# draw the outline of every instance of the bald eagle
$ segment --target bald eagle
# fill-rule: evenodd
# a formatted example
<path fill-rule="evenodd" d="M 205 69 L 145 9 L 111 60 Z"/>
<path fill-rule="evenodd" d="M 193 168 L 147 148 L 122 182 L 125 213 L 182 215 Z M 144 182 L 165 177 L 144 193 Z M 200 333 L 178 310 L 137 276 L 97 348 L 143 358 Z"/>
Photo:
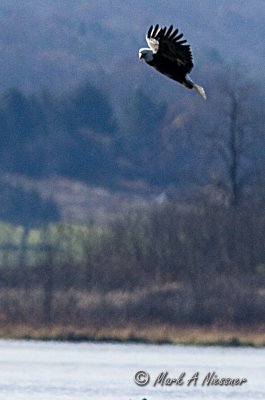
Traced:
<path fill-rule="evenodd" d="M 194 89 L 206 100 L 206 95 L 204 89 L 200 86 L 192 81 L 192 80 L 188 75 L 193 67 L 193 63 L 190 45 L 186 44 L 187 40 L 181 40 L 184 34 L 179 34 L 178 28 L 174 30 L 172 25 L 168 28 L 166 27 L 162 28 L 157 24 L 155 27 L 151 26 L 148 31 L 146 36 L 146 40 L 149 47 L 147 48 L 141 48 L 139 51 L 139 59 L 144 59 L 146 63 L 168 77 L 182 84 L 189 89 Z"/>

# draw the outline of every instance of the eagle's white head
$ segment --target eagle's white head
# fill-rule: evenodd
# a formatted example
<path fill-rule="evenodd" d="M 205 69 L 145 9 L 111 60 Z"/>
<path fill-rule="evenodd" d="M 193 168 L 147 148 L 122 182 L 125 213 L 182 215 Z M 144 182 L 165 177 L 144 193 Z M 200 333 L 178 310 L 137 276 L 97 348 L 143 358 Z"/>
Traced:
<path fill-rule="evenodd" d="M 143 59 L 147 62 L 149 62 L 153 61 L 153 51 L 149 48 L 143 48 L 139 49 L 139 58 L 140 60 Z"/>

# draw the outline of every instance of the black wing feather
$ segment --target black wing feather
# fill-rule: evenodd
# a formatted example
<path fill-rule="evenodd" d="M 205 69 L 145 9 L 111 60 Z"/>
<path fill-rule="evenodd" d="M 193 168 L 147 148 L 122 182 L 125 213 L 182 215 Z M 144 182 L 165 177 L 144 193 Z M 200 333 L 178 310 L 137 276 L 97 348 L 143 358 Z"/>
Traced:
<path fill-rule="evenodd" d="M 177 29 L 176 29 L 169 38 L 171 40 L 173 40 L 176 36 L 177 35 L 179 30 Z"/>
<path fill-rule="evenodd" d="M 153 26 L 151 25 L 148 31 L 147 36 L 149 39 L 151 36 L 151 34 L 153 30 Z"/>
<path fill-rule="evenodd" d="M 156 36 L 157 41 L 158 40 L 164 37 L 166 30 L 166 28 L 164 28 L 160 30 Z"/>
<path fill-rule="evenodd" d="M 154 29 L 152 33 L 152 37 L 156 37 L 157 34 L 159 30 L 159 25 L 157 24 Z"/>
<path fill-rule="evenodd" d="M 173 31 L 173 24 L 167 29 L 166 27 L 160 28 L 158 24 L 154 27 L 154 29 L 152 25 L 148 30 L 147 37 L 149 39 L 155 39 L 158 43 L 158 49 L 156 55 L 162 59 L 167 60 L 174 63 L 182 72 L 186 74 L 190 72 L 193 67 L 192 55 L 191 53 L 190 46 L 188 45 L 186 40 L 179 40 L 183 37 L 183 33 L 179 34 L 178 28 Z"/>
<path fill-rule="evenodd" d="M 173 29 L 173 25 L 171 25 L 168 29 L 165 35 L 164 34 L 164 39 L 169 39 L 171 32 L 172 34 Z"/>
<path fill-rule="evenodd" d="M 177 36 L 174 40 L 177 41 L 183 37 L 183 34 L 181 34 Z"/>

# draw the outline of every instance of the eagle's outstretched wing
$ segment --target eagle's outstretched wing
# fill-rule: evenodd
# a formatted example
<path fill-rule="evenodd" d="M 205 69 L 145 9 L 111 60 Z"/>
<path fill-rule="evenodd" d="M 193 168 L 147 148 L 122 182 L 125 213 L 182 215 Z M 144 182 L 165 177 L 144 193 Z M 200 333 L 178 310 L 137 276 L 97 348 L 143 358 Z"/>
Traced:
<path fill-rule="evenodd" d="M 190 46 L 186 44 L 186 40 L 180 40 L 183 36 L 183 34 L 178 34 L 178 29 L 173 30 L 172 24 L 168 29 L 159 27 L 159 25 L 154 26 L 156 27 L 151 26 L 148 31 L 146 38 L 148 45 L 153 51 L 158 56 L 167 59 L 176 64 L 178 68 L 182 69 L 185 74 L 189 73 L 193 67 L 192 56 Z"/>

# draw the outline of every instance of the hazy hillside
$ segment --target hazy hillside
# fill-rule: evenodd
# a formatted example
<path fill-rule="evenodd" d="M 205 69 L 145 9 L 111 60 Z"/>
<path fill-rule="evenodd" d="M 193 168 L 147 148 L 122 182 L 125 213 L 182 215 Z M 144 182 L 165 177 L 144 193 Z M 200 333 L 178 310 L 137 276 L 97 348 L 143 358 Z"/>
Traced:
<path fill-rule="evenodd" d="M 106 71 L 115 75 L 126 69 L 125 76 L 129 79 L 132 74 L 144 73 L 137 60 L 137 48 L 145 43 L 144 38 L 148 25 L 157 22 L 163 24 L 175 23 L 184 32 L 186 37 L 192 44 L 195 58 L 201 66 L 212 62 L 223 63 L 242 63 L 258 72 L 264 64 L 265 51 L 262 38 L 265 34 L 264 20 L 265 12 L 264 2 L 259 0 L 248 1 L 244 0 L 225 1 L 191 0 L 187 1 L 171 0 L 164 2 L 153 0 L 143 2 L 139 0 L 121 1 L 97 0 L 48 0 L 44 2 L 36 0 L 2 0 L 0 7 L 0 48 L 2 61 L 0 68 L 0 87 L 19 86 L 26 88 L 47 87 L 63 87 L 75 84 L 87 75 L 98 76 L 99 72 Z"/>
<path fill-rule="evenodd" d="M 144 205 L 146 198 L 154 198 L 162 193 L 183 193 L 189 197 L 200 194 L 205 188 L 219 198 L 230 191 L 229 171 L 231 160 L 229 141 L 232 120 L 236 117 L 237 150 L 240 161 L 237 166 L 237 178 L 243 182 L 240 195 L 248 193 L 250 187 L 258 192 L 261 187 L 260 178 L 264 179 L 264 119 L 263 115 L 264 103 L 263 82 L 265 51 L 263 46 L 265 7 L 264 1 L 225 0 L 153 1 L 63 0 L 2 0 L 0 6 L 0 140 L 0 201 L 5 204 L 0 219 L 23 223 L 31 218 L 35 221 L 47 220 L 47 212 L 53 219 L 64 218 L 90 221 L 98 204 L 100 220 L 104 210 L 115 212 L 117 202 L 124 210 L 130 194 L 133 204 Z M 191 76 L 205 87 L 208 97 L 207 103 L 196 95 L 162 76 L 138 60 L 138 48 L 145 45 L 145 34 L 149 24 L 176 24 L 192 45 L 195 63 Z M 235 98 L 237 109 L 235 115 L 233 103 Z M 33 202 L 37 211 L 31 213 Z"/>

